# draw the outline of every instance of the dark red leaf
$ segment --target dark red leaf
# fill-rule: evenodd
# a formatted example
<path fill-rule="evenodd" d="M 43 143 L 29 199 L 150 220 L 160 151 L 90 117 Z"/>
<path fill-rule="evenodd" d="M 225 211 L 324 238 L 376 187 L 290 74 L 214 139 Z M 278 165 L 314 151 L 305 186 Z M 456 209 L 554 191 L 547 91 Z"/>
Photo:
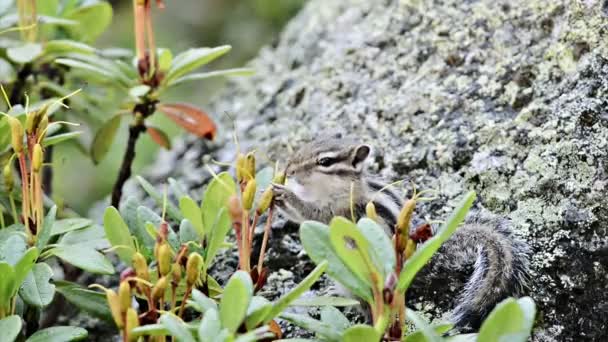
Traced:
<path fill-rule="evenodd" d="M 162 104 L 158 105 L 158 109 L 178 124 L 189 132 L 206 139 L 213 140 L 216 134 L 216 126 L 209 116 L 202 110 L 190 104 L 180 103 L 174 103 L 170 104 Z"/>
<path fill-rule="evenodd" d="M 150 136 L 152 140 L 160 146 L 168 150 L 171 148 L 171 143 L 169 138 L 166 133 L 159 129 L 154 127 L 147 127 L 147 132 Z"/>

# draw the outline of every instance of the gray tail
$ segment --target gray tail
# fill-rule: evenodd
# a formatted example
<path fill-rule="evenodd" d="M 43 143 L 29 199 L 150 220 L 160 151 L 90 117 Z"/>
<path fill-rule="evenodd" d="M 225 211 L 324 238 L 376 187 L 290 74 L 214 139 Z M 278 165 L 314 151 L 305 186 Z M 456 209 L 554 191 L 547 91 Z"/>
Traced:
<path fill-rule="evenodd" d="M 522 296 L 526 290 L 529 277 L 529 257 L 531 253 L 530 247 L 526 243 L 514 236 L 508 220 L 477 212 L 470 214 L 465 223 L 442 247 L 437 256 L 440 260 L 434 260 L 433 263 L 440 263 L 442 269 L 453 271 L 472 267 L 472 273 L 466 282 L 463 291 L 459 294 L 453 314 L 455 325 L 462 330 L 473 329 L 478 329 L 483 320 L 498 302 L 510 296 Z"/>

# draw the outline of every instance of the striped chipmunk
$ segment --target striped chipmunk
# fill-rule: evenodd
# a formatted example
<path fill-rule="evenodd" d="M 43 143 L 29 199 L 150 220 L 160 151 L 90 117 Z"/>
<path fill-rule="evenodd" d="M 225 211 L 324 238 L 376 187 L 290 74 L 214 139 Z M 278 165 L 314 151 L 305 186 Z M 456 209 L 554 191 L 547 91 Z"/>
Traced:
<path fill-rule="evenodd" d="M 357 218 L 364 216 L 366 203 L 373 200 L 380 221 L 387 233 L 391 235 L 404 200 L 402 196 L 390 187 L 380 192 L 386 185 L 366 169 L 366 163 L 371 151 L 371 146 L 349 139 L 323 138 L 304 145 L 289 158 L 286 170 L 288 181 L 286 186 L 273 184 L 276 205 L 287 218 L 297 223 L 307 220 L 314 220 L 327 223 L 335 216 L 351 217 L 351 200 Z M 522 296 L 528 279 L 530 247 L 513 235 L 508 220 L 472 210 L 468 215 L 464 223 L 433 257 L 424 271 L 433 275 L 450 274 L 471 270 L 464 287 L 456 299 L 456 305 L 452 312 L 452 319 L 456 326 L 464 330 L 478 329 L 482 321 L 498 302 L 509 296 Z"/>

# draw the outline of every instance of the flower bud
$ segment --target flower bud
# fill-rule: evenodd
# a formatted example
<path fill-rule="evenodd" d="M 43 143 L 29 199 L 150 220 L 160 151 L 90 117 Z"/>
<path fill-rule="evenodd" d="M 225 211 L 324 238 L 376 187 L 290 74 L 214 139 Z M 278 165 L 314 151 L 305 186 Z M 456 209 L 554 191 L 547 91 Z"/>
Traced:
<path fill-rule="evenodd" d="M 7 163 L 7 164 L 3 169 L 3 175 L 4 183 L 6 190 L 7 194 L 8 193 L 12 192 L 14 185 L 14 180 L 12 171 L 11 167 L 11 163 Z"/>
<path fill-rule="evenodd" d="M 189 255 L 186 267 L 186 278 L 187 286 L 190 287 L 192 286 L 199 280 L 200 276 L 201 269 L 203 265 L 203 258 L 198 253 L 194 252 Z"/>
<path fill-rule="evenodd" d="M 124 321 L 123 317 L 121 313 L 121 306 L 119 297 L 114 290 L 106 290 L 106 296 L 111 313 L 114 320 L 118 328 L 122 328 L 124 325 Z"/>
<path fill-rule="evenodd" d="M 167 243 L 164 243 L 159 247 L 158 252 L 158 265 L 161 276 L 165 276 L 170 272 L 171 264 L 171 252 L 170 248 Z"/>
<path fill-rule="evenodd" d="M 44 115 L 38 125 L 38 129 L 37 129 L 36 133 L 38 137 L 39 141 L 42 141 L 46 135 L 47 127 L 48 129 L 49 120 L 47 115 Z"/>
<path fill-rule="evenodd" d="M 286 174 L 283 172 L 277 172 L 274 176 L 272 182 L 276 184 L 284 185 L 286 180 Z"/>
<path fill-rule="evenodd" d="M 139 325 L 139 318 L 136 311 L 132 308 L 129 308 L 126 313 L 126 331 L 128 336 L 128 340 L 131 341 L 136 341 L 138 336 L 132 332 L 133 329 L 138 327 Z"/>
<path fill-rule="evenodd" d="M 262 195 L 258 204 L 257 213 L 259 215 L 263 214 L 270 206 L 272 202 L 273 197 L 273 193 L 272 188 L 267 188 Z"/>
<path fill-rule="evenodd" d="M 256 183 L 255 179 L 250 179 L 247 183 L 242 195 L 243 208 L 248 211 L 252 208 L 255 196 L 256 190 Z"/>
<path fill-rule="evenodd" d="M 40 144 L 35 144 L 33 149 L 32 158 L 32 166 L 33 172 L 37 173 L 41 170 L 43 162 L 43 155 L 42 148 Z"/>
<path fill-rule="evenodd" d="M 233 223 L 240 222 L 242 217 L 243 210 L 240 202 L 237 196 L 236 195 L 232 195 L 229 199 L 228 201 L 228 205 L 227 205 L 230 216 Z"/>
<path fill-rule="evenodd" d="M 406 260 L 410 258 L 415 252 L 417 248 L 417 243 L 413 240 L 409 238 L 408 237 L 406 244 L 406 246 L 404 252 L 404 256 Z"/>
<path fill-rule="evenodd" d="M 235 164 L 236 169 L 236 173 L 237 181 L 240 182 L 246 177 L 244 177 L 245 171 L 245 156 L 241 153 L 240 152 L 237 156 L 236 161 L 236 166 Z"/>
<path fill-rule="evenodd" d="M 371 201 L 369 201 L 366 206 L 366 216 L 371 219 L 377 222 L 378 220 L 378 218 L 375 206 L 373 202 Z"/>
<path fill-rule="evenodd" d="M 26 114 L 26 130 L 28 135 L 32 134 L 39 131 L 40 124 L 46 116 L 47 126 L 48 124 L 48 118 L 46 114 L 49 107 L 49 105 L 47 104 L 40 109 L 36 111 Z"/>
<path fill-rule="evenodd" d="M 410 222 L 411 222 L 412 215 L 416 205 L 416 201 L 410 198 L 404 205 L 398 216 L 397 225 L 398 230 L 407 235 Z"/>
<path fill-rule="evenodd" d="M 139 278 L 148 281 L 150 280 L 149 271 L 147 263 L 144 256 L 141 253 L 137 252 L 133 254 L 132 260 L 133 268 L 135 269 L 136 275 Z"/>
<path fill-rule="evenodd" d="M 255 177 L 256 169 L 255 155 L 254 152 L 250 152 L 246 155 L 245 166 L 245 177 L 249 177 L 251 179 Z"/>
<path fill-rule="evenodd" d="M 120 284 L 118 292 L 121 313 L 123 313 L 127 311 L 127 309 L 131 307 L 131 288 L 128 281 L 122 281 Z"/>
<path fill-rule="evenodd" d="M 172 270 L 173 282 L 177 285 L 180 281 L 182 277 L 182 269 L 181 265 L 177 262 L 175 262 L 172 266 Z"/>
<path fill-rule="evenodd" d="M 168 285 L 168 281 L 167 277 L 162 277 L 157 280 L 157 281 L 152 290 L 152 298 L 154 301 L 158 301 L 159 299 L 163 298 Z"/>
<path fill-rule="evenodd" d="M 11 142 L 13 150 L 17 153 L 21 153 L 23 150 L 23 127 L 20 121 L 16 118 L 11 116 L 7 116 L 8 123 L 11 128 Z"/>

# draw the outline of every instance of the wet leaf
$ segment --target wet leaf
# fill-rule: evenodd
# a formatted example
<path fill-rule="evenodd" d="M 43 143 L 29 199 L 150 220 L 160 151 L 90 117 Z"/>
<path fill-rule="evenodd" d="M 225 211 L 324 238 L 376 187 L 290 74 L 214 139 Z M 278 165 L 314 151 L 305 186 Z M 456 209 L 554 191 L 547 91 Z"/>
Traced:
<path fill-rule="evenodd" d="M 147 126 L 147 132 L 152 140 L 157 144 L 162 147 L 168 150 L 172 149 L 171 148 L 171 141 L 169 137 L 165 132 L 158 128 L 151 126 Z"/>
<path fill-rule="evenodd" d="M 103 159 L 109 150 L 115 139 L 116 134 L 120 126 L 122 115 L 116 115 L 104 123 L 102 127 L 98 130 L 95 136 L 91 146 L 91 156 L 94 163 L 97 164 Z"/>
<path fill-rule="evenodd" d="M 206 113 L 193 105 L 184 103 L 162 103 L 157 106 L 158 110 L 162 112 L 184 129 L 197 136 L 211 140 L 213 140 L 216 134 L 216 125 Z"/>

